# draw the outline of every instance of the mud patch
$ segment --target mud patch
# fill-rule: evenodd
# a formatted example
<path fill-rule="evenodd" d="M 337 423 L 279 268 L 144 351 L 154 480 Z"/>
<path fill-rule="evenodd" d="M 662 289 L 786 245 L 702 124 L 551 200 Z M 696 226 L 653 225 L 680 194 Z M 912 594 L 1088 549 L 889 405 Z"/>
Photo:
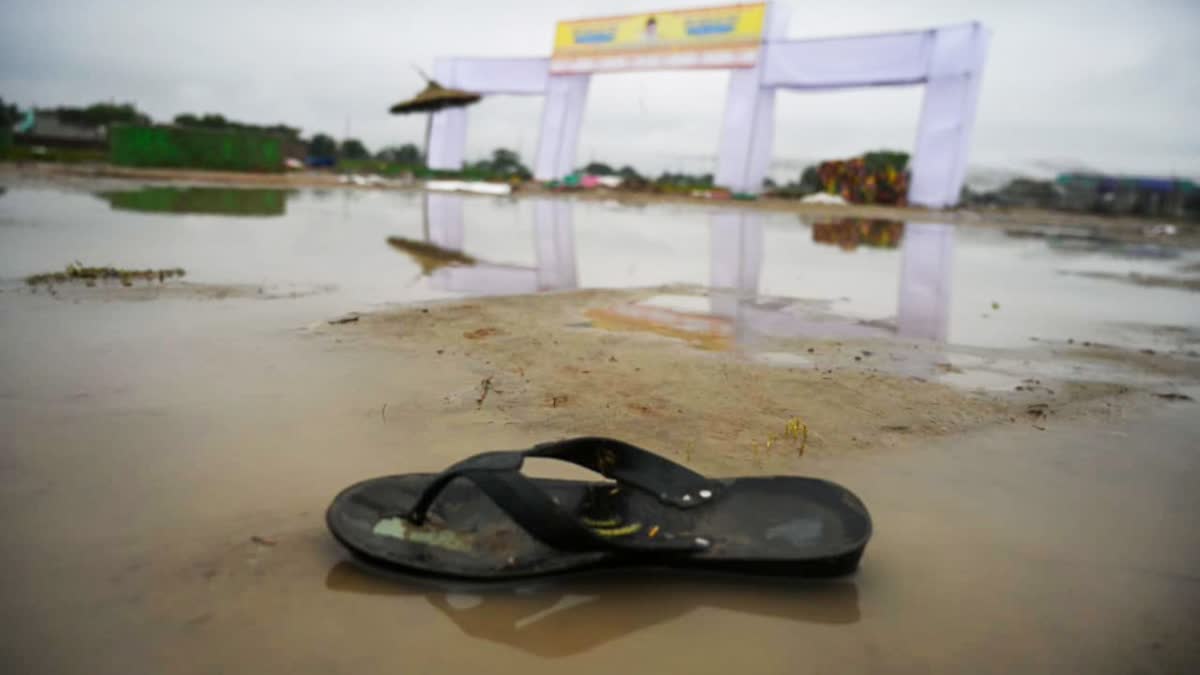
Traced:
<path fill-rule="evenodd" d="M 1025 425 L 1080 416 L 1112 414 L 1108 397 L 1131 391 L 1127 386 L 1090 381 L 1001 392 L 967 391 L 928 379 L 869 367 L 846 356 L 834 363 L 784 365 L 714 348 L 728 342 L 706 324 L 693 331 L 642 330 L 645 324 L 610 308 L 632 306 L 657 291 L 596 291 L 500 298 L 466 304 L 430 305 L 363 317 L 361 322 L 341 329 L 359 331 L 390 348 L 414 352 L 450 354 L 478 377 L 442 400 L 449 412 L 491 415 L 495 422 L 546 438 L 585 434 L 613 436 L 670 453 L 707 471 L 785 470 L 801 458 L 893 446 L 994 425 Z M 909 345 L 788 340 L 787 353 L 852 354 L 885 365 Z M 1030 405 L 1042 405 L 1047 412 L 1034 420 L 1026 412 Z M 506 338 L 480 340 L 481 326 Z"/>

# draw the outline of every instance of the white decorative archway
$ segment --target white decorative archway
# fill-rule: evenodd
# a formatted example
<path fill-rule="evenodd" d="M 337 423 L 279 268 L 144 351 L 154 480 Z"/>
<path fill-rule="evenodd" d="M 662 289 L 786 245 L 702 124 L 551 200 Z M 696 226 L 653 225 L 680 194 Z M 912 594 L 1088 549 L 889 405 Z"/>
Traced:
<path fill-rule="evenodd" d="M 775 96 L 778 90 L 817 91 L 871 87 L 925 85 L 925 93 L 912 160 L 908 202 L 940 209 L 957 203 L 965 175 L 980 86 L 990 34 L 979 22 L 917 31 L 850 37 L 798 40 L 782 40 L 787 18 L 773 5 L 768 6 L 766 35 L 755 67 L 732 69 L 718 150 L 717 184 L 738 192 L 759 193 L 769 165 L 773 145 Z M 559 179 L 573 171 L 591 75 L 587 74 L 552 74 L 548 58 L 509 59 L 441 58 L 435 62 L 435 78 L 444 85 L 485 94 L 540 95 L 545 97 L 534 172 L 538 180 Z M 464 164 L 468 111 L 456 108 L 434 114 L 429 151 L 429 166 L 436 169 L 457 170 Z"/>

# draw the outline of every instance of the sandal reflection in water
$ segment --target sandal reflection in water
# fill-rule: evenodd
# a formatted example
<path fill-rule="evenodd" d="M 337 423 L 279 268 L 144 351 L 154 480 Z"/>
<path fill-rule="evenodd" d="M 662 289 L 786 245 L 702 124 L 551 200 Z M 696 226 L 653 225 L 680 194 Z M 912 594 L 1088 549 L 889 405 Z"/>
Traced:
<path fill-rule="evenodd" d="M 386 596 L 422 595 L 468 636 L 516 648 L 544 658 L 557 658 L 578 654 L 652 626 L 673 620 L 700 608 L 725 610 L 789 621 L 828 624 L 850 624 L 860 620 L 856 585 L 849 581 L 808 581 L 784 578 L 754 578 L 708 573 L 656 575 L 652 569 L 589 573 L 503 586 L 438 580 L 406 575 L 344 560 L 331 568 L 326 577 L 326 588 L 336 592 Z"/>

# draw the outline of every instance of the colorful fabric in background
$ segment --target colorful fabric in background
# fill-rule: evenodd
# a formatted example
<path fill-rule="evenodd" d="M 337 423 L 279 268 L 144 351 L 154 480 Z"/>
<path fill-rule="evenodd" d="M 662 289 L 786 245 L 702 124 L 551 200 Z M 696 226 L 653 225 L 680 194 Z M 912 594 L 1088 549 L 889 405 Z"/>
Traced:
<path fill-rule="evenodd" d="M 839 195 L 849 203 L 863 204 L 906 205 L 909 180 L 907 169 L 908 154 L 900 152 L 874 152 L 855 158 L 822 162 L 817 170 L 822 192 Z"/>
<path fill-rule="evenodd" d="M 904 224 L 898 221 L 878 219 L 848 218 L 835 221 L 814 224 L 812 228 L 812 238 L 814 242 L 825 244 L 835 245 L 847 251 L 854 250 L 860 245 L 878 248 L 898 248 L 904 232 Z"/>

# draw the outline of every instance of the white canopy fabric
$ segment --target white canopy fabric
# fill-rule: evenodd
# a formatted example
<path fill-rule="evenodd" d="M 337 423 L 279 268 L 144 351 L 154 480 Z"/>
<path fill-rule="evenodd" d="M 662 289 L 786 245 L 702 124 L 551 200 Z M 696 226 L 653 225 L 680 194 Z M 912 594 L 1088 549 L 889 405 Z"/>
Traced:
<path fill-rule="evenodd" d="M 440 58 L 435 61 L 433 78 L 444 86 L 487 95 L 545 95 L 548 88 L 549 58 L 520 58 L 498 59 L 466 58 Z M 446 170 L 461 170 L 465 156 L 467 132 L 467 108 L 455 108 L 434 113 L 428 150 L 430 168 Z"/>
<path fill-rule="evenodd" d="M 812 91 L 851 88 L 924 84 L 926 89 L 911 164 L 909 203 L 937 208 L 955 205 L 964 181 L 981 80 L 990 34 L 979 22 L 912 32 L 836 38 L 781 40 L 785 17 L 773 12 L 769 14 L 767 35 L 756 67 L 731 70 L 719 147 L 715 182 L 736 192 L 759 193 L 769 166 L 774 138 L 775 99 L 777 90 Z M 442 85 L 487 94 L 545 95 L 534 173 L 538 180 L 559 179 L 573 171 L 590 81 L 590 74 L 550 75 L 548 58 L 497 59 L 447 58 L 435 62 L 435 77 Z M 466 146 L 467 110 L 453 109 L 434 114 L 429 147 L 429 165 L 436 169 L 454 170 L 462 167 Z"/>
<path fill-rule="evenodd" d="M 780 42 L 768 44 L 764 52 L 763 86 L 815 90 L 921 83 L 928 75 L 930 49 L 937 30 L 918 32 Z"/>
<path fill-rule="evenodd" d="M 738 192 L 758 193 L 770 162 L 774 103 L 773 92 L 781 89 L 806 91 L 925 84 L 926 90 L 911 162 L 910 203 L 939 209 L 957 204 L 965 175 L 984 61 L 989 38 L 988 30 L 976 23 L 917 32 L 828 39 L 772 42 L 764 45 L 762 65 L 752 70 L 732 73 L 716 173 L 718 183 Z M 749 81 L 758 74 L 757 94 Z"/>
<path fill-rule="evenodd" d="M 911 177 L 908 198 L 910 203 L 937 208 L 952 206 L 958 202 L 965 178 L 986 53 L 990 40 L 990 32 L 979 23 L 936 30 L 931 49 L 929 69 L 915 147 L 910 165 Z"/>
<path fill-rule="evenodd" d="M 537 180 L 547 181 L 561 178 L 574 170 L 576 154 L 591 76 L 587 74 L 550 75 L 548 82 L 541 123 L 541 130 L 534 165 L 534 175 Z"/>
<path fill-rule="evenodd" d="M 758 67 L 731 72 L 718 152 L 718 164 L 714 179 L 715 184 L 729 188 L 735 192 L 758 194 L 769 166 L 774 136 L 775 89 L 761 86 L 763 68 Z"/>

